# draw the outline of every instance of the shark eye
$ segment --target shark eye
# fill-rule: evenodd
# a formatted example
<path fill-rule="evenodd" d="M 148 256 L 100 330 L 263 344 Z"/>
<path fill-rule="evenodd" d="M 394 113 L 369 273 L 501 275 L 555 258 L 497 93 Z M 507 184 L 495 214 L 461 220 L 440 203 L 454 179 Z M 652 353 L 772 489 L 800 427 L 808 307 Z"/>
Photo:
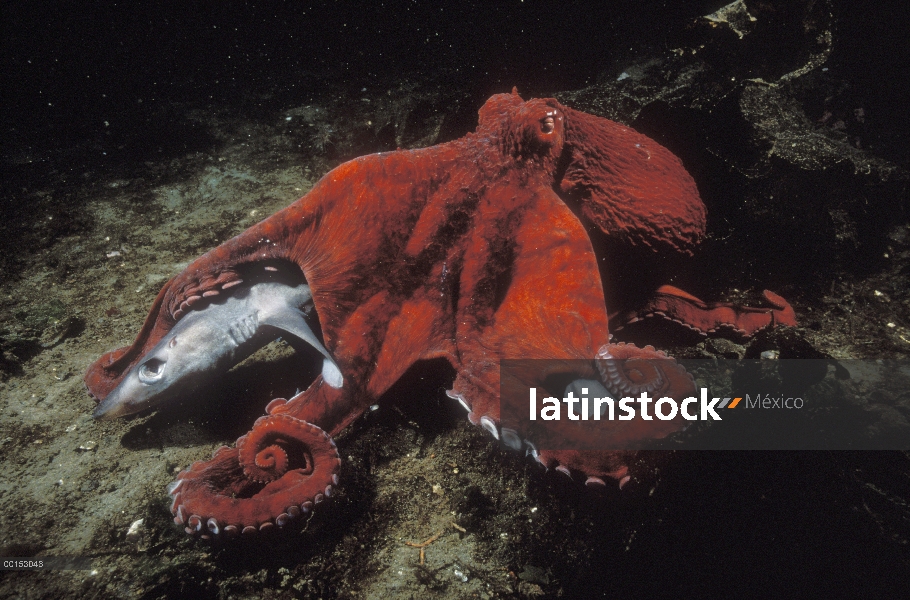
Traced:
<path fill-rule="evenodd" d="M 166 363 L 162 360 L 153 358 L 140 365 L 137 373 L 140 381 L 145 384 L 152 384 L 157 382 L 162 377 Z"/>

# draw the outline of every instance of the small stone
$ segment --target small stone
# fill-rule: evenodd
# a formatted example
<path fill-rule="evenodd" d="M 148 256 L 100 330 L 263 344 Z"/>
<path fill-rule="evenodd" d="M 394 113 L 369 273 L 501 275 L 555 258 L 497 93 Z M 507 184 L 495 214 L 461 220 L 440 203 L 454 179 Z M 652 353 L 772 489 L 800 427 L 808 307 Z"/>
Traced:
<path fill-rule="evenodd" d="M 137 542 L 141 539 L 143 534 L 144 520 L 140 518 L 132 523 L 129 528 L 126 534 L 126 540 L 130 542 Z"/>
<path fill-rule="evenodd" d="M 547 585 L 549 582 L 549 575 L 546 569 L 530 565 L 524 565 L 522 572 L 518 574 L 518 578 L 522 581 L 530 583 Z"/>
<path fill-rule="evenodd" d="M 76 450 L 83 452 L 96 451 L 98 444 L 96 441 L 89 441 L 80 445 Z"/>
<path fill-rule="evenodd" d="M 130 525 L 125 538 L 127 542 L 135 544 L 138 551 L 143 552 L 147 551 L 149 547 L 149 540 L 150 538 L 148 529 L 144 525 L 144 519 L 138 519 Z"/>

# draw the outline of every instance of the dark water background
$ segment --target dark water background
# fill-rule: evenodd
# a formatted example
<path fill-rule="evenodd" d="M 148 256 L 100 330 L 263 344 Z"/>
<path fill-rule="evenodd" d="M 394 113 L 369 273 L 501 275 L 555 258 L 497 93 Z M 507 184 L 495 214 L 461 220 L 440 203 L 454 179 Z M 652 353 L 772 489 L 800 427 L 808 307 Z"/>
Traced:
<path fill-rule="evenodd" d="M 146 4 L 107 2 L 4 3 L 3 11 L 3 122 L 6 148 L 33 148 L 41 157 L 67 144 L 102 134 L 110 147 L 128 146 L 102 160 L 108 164 L 140 158 L 143 151 L 162 145 L 169 151 L 189 143 L 154 118 L 161 106 L 173 102 L 209 103 L 254 111 L 305 99 L 327 81 L 355 89 L 386 85 L 408 78 L 467 88 L 474 99 L 466 113 L 462 132 L 472 128 L 476 107 L 491 94 L 515 87 L 530 96 L 594 84 L 606 70 L 677 42 L 689 22 L 720 7 L 724 2 L 589 1 L 424 3 L 401 0 L 365 4 L 352 2 L 260 3 L 233 2 L 211 3 L 162 2 Z M 908 53 L 906 39 L 907 9 L 901 2 L 831 3 L 836 17 L 838 42 L 827 66 L 849 75 L 855 93 L 887 128 L 886 138 L 905 141 L 910 126 L 906 117 Z M 800 3 L 770 3 L 774 13 L 784 22 Z M 790 55 L 799 38 L 781 36 L 775 46 L 782 57 Z M 766 51 L 751 58 L 757 66 L 777 63 Z M 906 165 L 908 149 L 889 146 L 887 151 Z M 273 93 L 269 102 L 250 100 L 251 94 Z"/>

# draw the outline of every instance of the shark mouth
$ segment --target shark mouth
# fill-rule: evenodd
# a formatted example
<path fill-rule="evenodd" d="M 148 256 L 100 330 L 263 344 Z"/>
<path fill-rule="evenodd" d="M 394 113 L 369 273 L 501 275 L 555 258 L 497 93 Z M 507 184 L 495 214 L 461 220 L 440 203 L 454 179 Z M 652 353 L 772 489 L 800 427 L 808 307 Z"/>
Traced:
<path fill-rule="evenodd" d="M 308 346 L 322 354 L 322 377 L 328 385 L 337 388 L 343 386 L 343 376 L 334 359 L 321 340 L 318 318 L 309 285 L 272 266 L 265 266 L 266 276 L 233 287 L 230 294 L 222 294 L 203 306 L 189 310 L 163 338 L 126 374 L 122 380 L 95 409 L 93 417 L 97 419 L 110 419 L 136 413 L 184 396 L 228 371 L 232 367 L 275 339 L 282 337 L 299 351 Z"/>

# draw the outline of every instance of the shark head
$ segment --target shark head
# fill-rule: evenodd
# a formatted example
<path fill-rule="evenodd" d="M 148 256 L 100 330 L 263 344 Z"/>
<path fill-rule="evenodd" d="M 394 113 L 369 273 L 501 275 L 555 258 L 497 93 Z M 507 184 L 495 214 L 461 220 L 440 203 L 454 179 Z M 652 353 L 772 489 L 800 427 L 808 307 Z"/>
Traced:
<path fill-rule="evenodd" d="M 335 388 L 343 386 L 343 377 L 335 361 L 309 325 L 315 313 L 310 287 L 303 283 L 293 286 L 272 281 L 234 289 L 231 295 L 200 310 L 190 311 L 128 372 L 117 387 L 112 390 L 96 408 L 92 416 L 97 419 L 110 419 L 128 415 L 161 405 L 175 399 L 183 397 L 209 382 L 279 336 L 284 336 L 311 346 L 323 355 L 322 375 L 327 384 Z"/>

